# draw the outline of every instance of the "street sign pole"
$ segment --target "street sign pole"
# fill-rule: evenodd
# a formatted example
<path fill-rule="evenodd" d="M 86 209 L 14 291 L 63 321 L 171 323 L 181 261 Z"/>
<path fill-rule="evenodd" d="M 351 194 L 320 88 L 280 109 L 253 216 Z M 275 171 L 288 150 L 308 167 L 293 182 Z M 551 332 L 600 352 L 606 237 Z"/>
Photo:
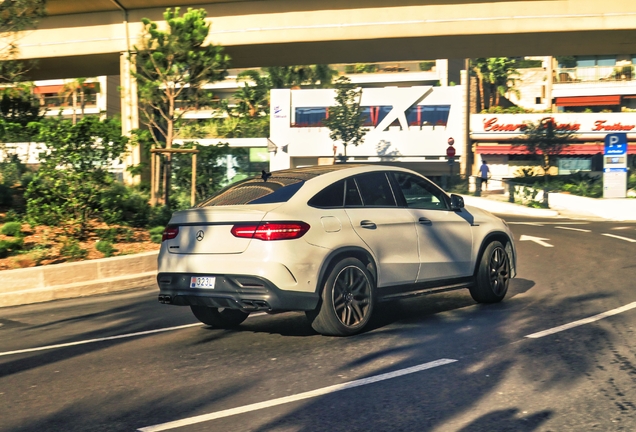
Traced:
<path fill-rule="evenodd" d="M 605 139 L 604 154 L 603 159 L 604 163 L 603 174 L 603 198 L 625 198 L 627 187 L 627 133 L 613 133 L 606 135 Z"/>

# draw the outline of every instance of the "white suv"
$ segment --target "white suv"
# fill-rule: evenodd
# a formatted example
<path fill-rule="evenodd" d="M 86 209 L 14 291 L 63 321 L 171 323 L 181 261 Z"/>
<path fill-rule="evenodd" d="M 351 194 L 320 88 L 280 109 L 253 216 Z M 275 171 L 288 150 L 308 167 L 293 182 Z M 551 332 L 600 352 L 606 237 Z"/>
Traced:
<path fill-rule="evenodd" d="M 304 311 L 316 331 L 328 335 L 349 335 L 361 331 L 367 324 L 377 302 L 467 287 L 476 302 L 490 303 L 502 301 L 515 271 L 516 254 L 512 234 L 504 221 L 483 210 L 464 206 L 461 196 L 447 194 L 426 178 L 410 170 L 385 166 L 340 164 L 285 170 L 269 173 L 232 184 L 191 209 L 176 212 L 164 232 L 158 263 L 159 302 L 167 304 L 190 306 L 193 313 L 202 323 L 221 328 L 237 327 L 253 311 Z"/>

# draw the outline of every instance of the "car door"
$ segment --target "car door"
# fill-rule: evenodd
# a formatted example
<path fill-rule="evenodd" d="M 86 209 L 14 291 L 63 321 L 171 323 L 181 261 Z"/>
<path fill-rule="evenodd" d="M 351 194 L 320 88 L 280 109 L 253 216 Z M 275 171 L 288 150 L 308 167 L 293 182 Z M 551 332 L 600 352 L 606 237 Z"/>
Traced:
<path fill-rule="evenodd" d="M 387 173 L 379 171 L 357 175 L 346 180 L 345 210 L 355 231 L 374 254 L 378 265 L 378 286 L 388 286 L 415 282 L 420 264 L 415 222 L 409 210 L 403 207 L 398 207 L 393 191 L 390 186 Z"/>
<path fill-rule="evenodd" d="M 420 264 L 417 278 L 417 282 L 421 282 L 470 276 L 473 272 L 472 241 L 472 228 L 464 209 L 460 213 L 450 209 L 450 202 L 447 196 L 441 189 L 425 178 L 408 172 L 394 171 L 392 175 L 397 189 L 402 193 L 405 205 L 416 222 L 416 226 Z M 398 196 L 398 201 L 403 198 Z"/>

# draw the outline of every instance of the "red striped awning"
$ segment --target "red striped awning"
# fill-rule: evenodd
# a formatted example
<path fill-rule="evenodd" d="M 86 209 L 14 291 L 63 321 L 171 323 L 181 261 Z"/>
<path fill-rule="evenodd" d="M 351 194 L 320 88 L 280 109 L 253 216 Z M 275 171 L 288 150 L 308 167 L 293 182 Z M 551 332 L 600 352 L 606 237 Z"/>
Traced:
<path fill-rule="evenodd" d="M 604 96 L 590 96 L 568 97 L 557 97 L 555 102 L 557 106 L 596 106 L 621 105 L 621 95 L 606 95 Z"/>
<path fill-rule="evenodd" d="M 33 91 L 35 94 L 52 93 L 58 93 L 62 92 L 64 86 L 62 85 L 50 85 L 46 86 L 39 86 L 35 87 Z"/>

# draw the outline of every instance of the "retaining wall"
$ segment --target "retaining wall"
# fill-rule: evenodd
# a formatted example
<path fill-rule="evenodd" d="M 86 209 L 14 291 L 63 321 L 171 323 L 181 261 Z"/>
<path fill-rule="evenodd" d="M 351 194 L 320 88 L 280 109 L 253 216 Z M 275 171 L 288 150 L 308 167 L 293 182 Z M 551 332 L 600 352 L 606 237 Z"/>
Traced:
<path fill-rule="evenodd" d="M 86 296 L 124 290 L 156 284 L 158 250 L 144 253 L 70 263 L 66 263 L 20 269 L 0 271 L 0 307 L 28 304 L 60 299 Z"/>

